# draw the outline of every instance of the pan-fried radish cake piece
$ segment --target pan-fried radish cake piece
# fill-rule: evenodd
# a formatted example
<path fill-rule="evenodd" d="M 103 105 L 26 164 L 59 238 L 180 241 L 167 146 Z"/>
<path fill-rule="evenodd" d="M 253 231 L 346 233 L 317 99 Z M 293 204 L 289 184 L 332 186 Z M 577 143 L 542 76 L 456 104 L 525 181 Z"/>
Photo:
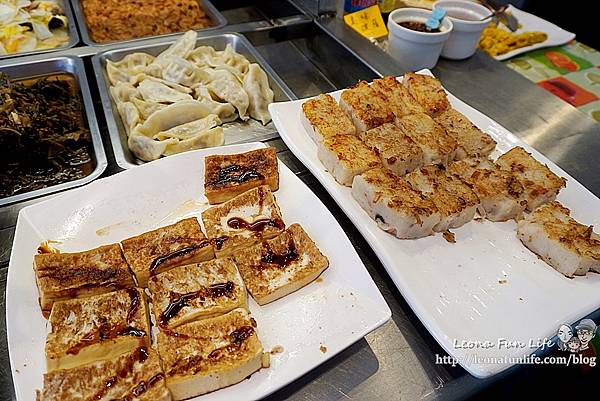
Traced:
<path fill-rule="evenodd" d="M 436 116 L 451 107 L 447 98 L 447 95 L 439 80 L 431 76 L 413 73 L 405 73 L 403 79 L 403 83 L 407 90 L 426 111 L 426 113 L 432 116 Z"/>
<path fill-rule="evenodd" d="M 322 254 L 312 240 L 299 224 L 292 224 L 288 229 L 276 237 L 246 249 L 236 254 L 235 259 L 248 290 L 258 304 L 264 305 L 283 297 L 305 286 L 317 278 L 329 265 L 328 259 Z"/>
<path fill-rule="evenodd" d="M 55 370 L 44 374 L 43 385 L 43 390 L 38 392 L 38 401 L 73 401 L 92 400 L 105 401 L 120 400 L 143 401 L 171 401 L 171 396 L 166 386 L 165 376 L 162 370 L 158 354 L 151 347 L 139 347 L 134 350 L 120 355 L 112 359 L 95 362 L 74 368 Z"/>
<path fill-rule="evenodd" d="M 382 77 L 384 78 L 374 80 L 371 86 L 377 92 L 384 98 L 395 117 L 401 117 L 409 114 L 426 113 L 425 109 L 419 104 L 402 84 L 395 77 L 389 76 Z"/>
<path fill-rule="evenodd" d="M 222 314 L 239 307 L 247 308 L 247 296 L 244 284 L 236 266 L 231 258 L 220 258 L 201 263 L 181 266 L 160 274 L 151 278 L 148 284 L 151 295 L 153 312 L 159 326 L 171 328 L 193 320 L 211 317 Z"/>
<path fill-rule="evenodd" d="M 356 134 L 356 130 L 351 120 L 340 107 L 333 97 L 328 94 L 322 94 L 303 103 L 302 108 L 301 120 L 304 127 L 315 143 L 319 143 L 324 138 L 336 135 L 352 135 Z"/>
<path fill-rule="evenodd" d="M 600 273 L 600 242 L 597 235 L 593 232 L 593 228 L 579 223 L 570 216 L 570 210 L 556 201 L 553 201 L 536 209 L 530 214 L 518 222 L 517 236 L 525 246 L 556 270 L 567 277 L 572 277 L 576 275 L 584 275 L 590 270 Z"/>
<path fill-rule="evenodd" d="M 278 204 L 268 186 L 260 186 L 244 193 L 222 204 L 209 208 L 202 213 L 202 220 L 208 236 L 213 244 L 215 253 L 218 258 L 229 256 L 240 250 L 256 243 L 262 240 L 274 237 L 283 231 L 285 227 Z"/>
<path fill-rule="evenodd" d="M 74 253 L 42 253 L 34 256 L 34 268 L 36 276 L 36 280 L 40 295 L 39 302 L 45 318 L 49 316 L 53 303 L 57 301 L 75 298 L 84 298 L 134 286 L 134 281 L 126 261 L 118 244 L 110 244 L 86 251 Z"/>
<path fill-rule="evenodd" d="M 381 162 L 379 158 L 375 152 L 361 141 L 358 137 L 349 135 L 334 135 L 317 144 L 317 156 L 325 167 L 338 183 L 347 186 L 351 186 L 354 176 L 358 175 L 372 168 L 380 166 Z"/>
<path fill-rule="evenodd" d="M 197 218 L 191 217 L 180 221 L 174 224 L 156 229 L 122 241 L 123 252 L 128 263 L 135 275 L 139 286 L 146 287 L 148 278 L 177 266 L 192 263 L 196 263 L 214 258 L 212 247 L 202 231 Z"/>
<path fill-rule="evenodd" d="M 462 159 L 468 157 L 487 157 L 495 149 L 496 143 L 487 133 L 485 133 L 475 126 L 469 119 L 459 112 L 452 108 L 446 110 L 433 119 L 444 128 L 448 134 L 454 138 L 458 144 L 456 159 Z"/>
<path fill-rule="evenodd" d="M 408 182 L 383 168 L 376 168 L 368 171 L 354 178 L 352 189 L 352 195 L 359 204 L 377 223 L 381 229 L 401 239 L 412 239 L 431 235 L 434 227 L 441 221 L 441 214 L 433 202 L 420 192 L 413 189 Z"/>
<path fill-rule="evenodd" d="M 441 221 L 434 226 L 434 231 L 440 232 L 444 232 L 450 228 L 457 228 L 472 220 L 476 213 L 479 202 L 477 195 L 472 191 L 468 185 L 453 175 L 446 173 L 444 169 L 434 165 L 429 165 L 421 168 L 406 175 L 405 179 L 414 189 L 423 193 L 427 198 L 433 202 L 439 211 L 441 216 Z"/>
<path fill-rule="evenodd" d="M 396 174 L 402 176 L 411 171 L 423 165 L 423 152 L 419 146 L 408 136 L 401 131 L 395 123 L 385 123 L 385 124 L 367 131 L 360 134 L 360 139 L 369 147 L 374 150 L 381 160 L 383 166 L 387 168 Z"/>
<path fill-rule="evenodd" d="M 479 209 L 480 214 L 491 221 L 503 221 L 520 218 L 526 206 L 526 202 L 524 198 L 524 189 L 518 179 L 511 174 L 501 170 L 489 159 L 472 159 L 469 158 L 458 161 L 452 162 L 447 166 L 447 171 L 459 177 L 471 187 L 478 197 L 481 203 Z"/>
<path fill-rule="evenodd" d="M 66 369 L 78 366 L 98 360 L 110 359 L 140 346 L 149 345 L 150 332 L 148 312 L 143 290 L 136 288 L 127 289 L 82 299 L 77 299 L 55 302 L 50 315 L 51 332 L 47 336 L 45 348 L 48 370 Z"/>
<path fill-rule="evenodd" d="M 381 96 L 364 81 L 359 81 L 357 84 L 343 91 L 340 98 L 340 106 L 351 119 L 356 128 L 359 133 L 393 120 L 394 116 L 385 99 Z"/>
<path fill-rule="evenodd" d="M 549 168 L 538 161 L 521 147 L 515 147 L 502 155 L 497 159 L 496 163 L 500 168 L 513 174 L 519 179 L 525 190 L 528 211 L 532 211 L 541 205 L 554 200 L 561 189 L 566 186 L 566 179 L 558 176 L 552 172 Z"/>
<path fill-rule="evenodd" d="M 185 324 L 172 329 L 161 330 L 157 337 L 158 348 L 165 372 L 167 385 L 175 401 L 183 400 L 213 391 L 242 381 L 262 367 L 263 348 L 256 332 L 256 322 L 245 309 L 238 308 L 224 315 Z"/>
<path fill-rule="evenodd" d="M 248 190 L 261 185 L 269 185 L 272 191 L 277 191 L 279 187 L 279 178 L 278 161 L 275 148 L 267 147 L 242 153 L 222 155 L 210 155 L 205 158 L 205 165 L 204 182 L 205 194 L 210 204 L 222 203 Z"/>
<path fill-rule="evenodd" d="M 442 127 L 426 114 L 410 114 L 395 120 L 397 125 L 401 131 L 407 135 L 422 149 L 424 157 L 424 164 L 445 164 L 454 159 L 456 153 L 457 145 L 456 140 L 447 134 L 443 127 Z"/>

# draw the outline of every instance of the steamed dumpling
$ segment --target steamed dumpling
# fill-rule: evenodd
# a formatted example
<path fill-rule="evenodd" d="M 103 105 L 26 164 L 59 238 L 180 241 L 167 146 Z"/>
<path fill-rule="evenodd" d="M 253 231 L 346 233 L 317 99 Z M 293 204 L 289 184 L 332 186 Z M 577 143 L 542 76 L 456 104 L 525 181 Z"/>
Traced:
<path fill-rule="evenodd" d="M 238 116 L 235 108 L 232 104 L 228 103 L 224 103 L 215 101 L 206 87 L 202 85 L 194 87 L 194 92 L 196 99 L 210 109 L 210 112 L 217 115 L 222 122 L 230 122 L 235 120 Z"/>
<path fill-rule="evenodd" d="M 152 55 L 145 53 L 132 53 L 127 55 L 119 61 L 115 62 L 109 62 L 116 68 L 125 73 L 130 75 L 134 75 L 142 73 L 145 73 L 147 66 L 153 62 L 154 58 Z"/>
<path fill-rule="evenodd" d="M 130 75 L 114 66 L 114 62 L 108 61 L 106 66 L 106 70 L 108 78 L 111 84 L 111 85 L 115 85 L 120 82 L 129 83 L 130 81 Z"/>
<path fill-rule="evenodd" d="M 253 63 L 249 67 L 248 71 L 244 78 L 243 87 L 249 98 L 249 104 L 248 111 L 251 117 L 261 121 L 263 125 L 266 125 L 271 119 L 268 109 L 268 105 L 273 102 L 274 94 L 270 88 L 267 75 L 258 64 Z"/>
<path fill-rule="evenodd" d="M 139 92 L 134 86 L 127 82 L 119 82 L 115 85 L 110 87 L 110 93 L 113 99 L 117 104 L 121 102 L 129 102 L 133 99 L 139 97 Z"/>
<path fill-rule="evenodd" d="M 210 114 L 203 118 L 179 125 L 154 135 L 152 139 L 163 140 L 169 138 L 175 138 L 181 140 L 190 138 L 196 135 L 200 132 L 206 131 L 221 124 L 221 121 L 216 114 Z"/>
<path fill-rule="evenodd" d="M 211 147 L 220 146 L 224 144 L 224 132 L 222 127 L 217 127 L 206 131 L 204 131 L 188 139 L 173 143 L 168 145 L 163 153 L 166 156 L 186 151 Z"/>
<path fill-rule="evenodd" d="M 150 161 L 158 159 L 166 150 L 167 146 L 178 143 L 178 139 L 169 139 L 162 141 L 156 141 L 149 137 L 142 135 L 135 128 L 128 138 L 128 147 L 136 157 L 144 161 Z"/>
<path fill-rule="evenodd" d="M 188 86 L 192 86 L 200 81 L 202 77 L 206 75 L 192 63 L 178 56 L 173 56 L 168 64 L 162 69 L 162 77 L 164 80 Z"/>
<path fill-rule="evenodd" d="M 145 120 L 151 115 L 155 112 L 164 108 L 168 107 L 168 105 L 160 103 L 150 102 L 145 101 L 137 98 L 133 98 L 132 101 L 138 110 L 143 120 Z"/>
<path fill-rule="evenodd" d="M 190 54 L 194 48 L 197 40 L 197 32 L 190 30 L 183 35 L 168 48 L 157 56 L 152 64 L 154 64 L 164 68 L 172 61 L 173 57 L 177 56 L 186 59 Z"/>
<path fill-rule="evenodd" d="M 209 109 L 199 101 L 192 100 L 175 103 L 155 112 L 143 123 L 139 129 L 140 134 L 152 137 L 159 132 L 168 130 L 179 125 L 183 124 L 206 117 L 211 114 Z"/>
<path fill-rule="evenodd" d="M 190 53 L 189 58 L 191 61 L 200 67 L 207 67 L 228 69 L 228 70 L 241 79 L 248 69 L 249 61 L 243 56 L 235 52 L 230 44 L 227 44 L 225 50 L 221 51 L 217 51 L 213 48 L 209 46 L 201 46 L 195 49 Z"/>
<path fill-rule="evenodd" d="M 249 102 L 248 96 L 239 80 L 230 72 L 225 70 L 214 70 L 210 72 L 210 79 L 206 86 L 211 93 L 212 93 L 218 98 L 232 104 L 238 111 L 239 117 L 243 120 L 247 120 L 249 117 L 247 113 Z"/>
<path fill-rule="evenodd" d="M 144 100 L 146 101 L 158 103 L 173 103 L 181 101 L 192 100 L 193 98 L 189 94 L 183 93 L 168 86 L 163 83 L 148 79 L 144 79 L 138 87 L 138 90 Z"/>
<path fill-rule="evenodd" d="M 117 104 L 117 108 L 121 117 L 123 123 L 126 129 L 128 136 L 135 126 L 140 122 L 138 110 L 134 104 L 130 102 L 122 102 Z"/>

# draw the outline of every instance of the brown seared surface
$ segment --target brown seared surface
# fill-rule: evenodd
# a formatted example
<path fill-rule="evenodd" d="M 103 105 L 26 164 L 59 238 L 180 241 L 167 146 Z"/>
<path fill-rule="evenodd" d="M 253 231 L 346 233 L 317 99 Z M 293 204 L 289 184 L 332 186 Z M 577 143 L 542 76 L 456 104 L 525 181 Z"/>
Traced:
<path fill-rule="evenodd" d="M 328 94 L 322 94 L 314 98 L 302 103 L 302 109 L 307 119 L 316 129 L 319 133 L 325 137 L 336 135 L 355 134 L 355 128 L 348 116 L 343 111 L 335 100 Z"/>
<path fill-rule="evenodd" d="M 350 168 L 354 170 L 365 170 L 379 166 L 381 163 L 377 154 L 357 137 L 352 135 L 334 135 L 323 140 L 323 144 L 326 149 L 333 153 L 336 157 L 346 168 Z"/>
<path fill-rule="evenodd" d="M 396 120 L 397 124 L 405 134 L 423 148 L 431 149 L 440 155 L 446 155 L 454 151 L 457 146 L 456 140 L 447 134 L 443 127 L 438 124 L 430 117 L 426 114 L 410 114 Z"/>
<path fill-rule="evenodd" d="M 392 165 L 399 161 L 403 162 L 416 156 L 422 158 L 422 150 L 410 137 L 403 133 L 395 123 L 386 123 L 380 126 L 364 132 L 360 134 L 360 139 L 369 147 L 375 150 L 382 160 L 385 160 L 388 164 Z"/>
<path fill-rule="evenodd" d="M 449 135 L 453 137 L 464 150 L 469 157 L 483 157 L 487 156 L 494 150 L 496 143 L 490 136 L 479 129 L 465 116 L 452 108 L 448 108 L 445 112 L 440 113 L 434 120 L 443 127 Z"/>
<path fill-rule="evenodd" d="M 389 76 L 382 77 L 384 78 L 374 80 L 371 87 L 385 99 L 389 107 L 397 118 L 408 114 L 425 113 L 424 109 L 408 91 L 395 77 Z"/>
<path fill-rule="evenodd" d="M 430 116 L 435 116 L 450 108 L 446 93 L 442 87 L 440 81 L 433 77 L 426 75 L 411 73 L 405 73 L 403 83 L 407 88 L 409 92 L 426 111 Z"/>
<path fill-rule="evenodd" d="M 341 100 L 351 107 L 357 117 L 366 124 L 367 129 L 373 128 L 387 122 L 392 121 L 394 116 L 384 98 L 378 94 L 375 90 L 370 87 L 366 81 L 359 81 L 357 84 L 343 91 L 341 95 Z"/>

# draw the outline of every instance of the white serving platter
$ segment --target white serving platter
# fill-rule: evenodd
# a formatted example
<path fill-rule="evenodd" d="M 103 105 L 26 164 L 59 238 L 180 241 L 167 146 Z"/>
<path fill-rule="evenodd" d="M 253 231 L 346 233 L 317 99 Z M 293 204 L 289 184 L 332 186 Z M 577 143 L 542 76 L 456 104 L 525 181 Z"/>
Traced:
<path fill-rule="evenodd" d="M 446 242 L 440 234 L 416 240 L 400 240 L 381 230 L 352 197 L 350 188 L 339 185 L 327 171 L 317 157 L 316 146 L 301 124 L 300 115 L 303 100 L 270 104 L 269 110 L 282 138 L 293 153 L 317 178 L 363 235 L 378 256 L 393 281 L 413 310 L 438 343 L 471 374 L 480 378 L 491 376 L 515 364 L 515 360 L 503 358 L 530 356 L 538 347 L 534 343 L 531 347 L 528 341 L 554 337 L 561 323 L 571 323 L 600 308 L 600 275 L 591 273 L 586 276 L 569 279 L 556 272 L 523 246 L 516 236 L 516 225 L 514 221 L 495 223 L 488 221 L 473 221 L 454 231 L 457 243 Z M 498 143 L 494 158 L 515 146 L 522 146 L 553 171 L 568 180 L 567 187 L 558 195 L 558 200 L 571 209 L 573 217 L 588 225 L 600 225 L 600 200 L 556 165 L 491 119 L 449 93 L 448 97 L 453 107 L 465 115 L 478 127 L 491 135 Z M 330 93 L 338 101 L 342 90 Z M 475 342 L 473 348 L 465 348 L 465 341 Z M 431 75 L 427 69 L 418 72 Z M 518 340 L 526 346 L 516 345 Z M 502 339 L 512 342 L 509 346 Z"/>
<path fill-rule="evenodd" d="M 239 153 L 266 146 L 258 142 L 189 152 L 168 157 L 94 182 L 82 188 L 73 190 L 41 203 L 24 208 L 19 215 L 9 267 L 6 295 L 6 321 L 12 374 L 18 401 L 35 400 L 35 390 L 42 388 L 42 376 L 45 371 L 44 343 L 48 328 L 40 310 L 32 263 L 37 248 L 43 240 L 61 241 L 56 246 L 62 251 L 78 251 L 117 241 L 187 217 L 198 216 L 208 205 L 203 193 L 205 155 Z M 390 310 L 344 232 L 329 211 L 305 184 L 280 162 L 280 188 L 275 194 L 287 226 L 299 221 L 330 262 L 330 266 L 317 281 L 284 298 L 262 307 L 250 299 L 250 309 L 258 324 L 258 334 L 266 352 L 279 345 L 284 351 L 271 356 L 271 367 L 260 371 L 241 383 L 194 399 L 199 400 L 248 400 L 262 398 L 298 378 L 338 353 L 387 321 L 391 316 Z"/>
<path fill-rule="evenodd" d="M 574 39 L 576 35 L 574 33 L 567 31 L 552 23 L 534 15 L 521 10 L 511 5 L 506 10 L 514 15 L 522 26 L 515 32 L 516 34 L 524 32 L 538 31 L 546 33 L 548 37 L 546 41 L 528 46 L 516 49 L 501 55 L 494 56 L 494 58 L 501 61 L 531 51 L 542 48 L 562 45 Z M 508 30 L 503 24 L 500 24 L 501 27 Z"/>

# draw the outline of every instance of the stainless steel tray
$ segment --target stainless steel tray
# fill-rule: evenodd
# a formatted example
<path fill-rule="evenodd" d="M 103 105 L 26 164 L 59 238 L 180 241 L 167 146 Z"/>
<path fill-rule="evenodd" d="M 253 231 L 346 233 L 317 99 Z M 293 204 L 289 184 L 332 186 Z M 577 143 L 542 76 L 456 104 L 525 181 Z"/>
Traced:
<path fill-rule="evenodd" d="M 118 112 L 109 92 L 110 85 L 105 68 L 107 60 L 118 61 L 128 54 L 138 52 L 145 52 L 156 56 L 174 42 L 176 38 L 169 38 L 155 43 L 129 47 L 125 49 L 108 50 L 97 54 L 92 59 L 94 70 L 98 84 L 109 133 L 116 161 L 119 166 L 126 169 L 144 163 L 132 154 L 127 145 L 127 135 Z M 227 44 L 231 44 L 235 51 L 247 57 L 249 61 L 258 63 L 265 71 L 269 79 L 270 86 L 274 92 L 274 101 L 282 101 L 296 99 L 293 93 L 244 36 L 236 33 L 226 33 L 217 35 L 197 38 L 196 46 L 211 46 L 219 50 L 224 49 Z M 237 121 L 223 125 L 225 136 L 225 144 L 232 144 L 267 140 L 278 136 L 275 126 L 272 122 L 264 126 L 259 122 L 251 119 L 247 122 Z"/>
<path fill-rule="evenodd" d="M 74 77 L 83 105 L 84 115 L 92 138 L 93 154 L 95 165 L 94 170 L 86 177 L 76 180 L 0 199 L 0 206 L 56 192 L 89 183 L 101 175 L 108 165 L 96 119 L 92 100 L 84 67 L 83 61 L 77 57 L 61 56 L 38 61 L 24 62 L 18 59 L 2 64 L 0 71 L 9 75 L 13 79 L 29 79 L 59 73 L 68 73 Z"/>
<path fill-rule="evenodd" d="M 74 11 L 81 36 L 82 41 L 89 46 L 108 46 L 118 44 L 125 44 L 149 39 L 150 38 L 166 38 L 179 35 L 180 33 L 169 34 L 153 36 L 103 43 L 96 42 L 92 39 L 87 27 L 86 19 L 83 10 L 82 5 L 80 0 L 71 0 Z M 198 0 L 199 3 L 213 23 L 213 26 L 197 31 L 202 32 L 215 30 L 224 27 L 227 23 L 225 18 L 209 0 Z"/>
<path fill-rule="evenodd" d="M 63 8 L 68 21 L 69 42 L 62 46 L 50 49 L 35 50 L 31 51 L 11 54 L 0 55 L 0 60 L 9 58 L 18 57 L 29 55 L 39 54 L 63 50 L 73 47 L 79 43 L 79 37 L 76 25 L 76 21 L 72 11 L 71 6 L 68 0 L 62 0 Z"/>

